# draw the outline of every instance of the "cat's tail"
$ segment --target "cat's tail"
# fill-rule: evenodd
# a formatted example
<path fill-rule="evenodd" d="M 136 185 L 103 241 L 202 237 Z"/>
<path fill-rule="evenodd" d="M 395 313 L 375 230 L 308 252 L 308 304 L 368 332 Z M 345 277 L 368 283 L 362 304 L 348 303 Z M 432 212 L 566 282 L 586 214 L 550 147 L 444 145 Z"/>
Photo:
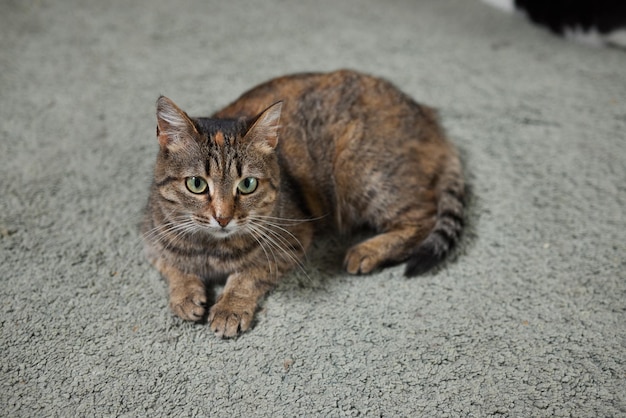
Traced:
<path fill-rule="evenodd" d="M 420 244 L 409 258 L 406 265 L 405 276 L 410 277 L 424 273 L 436 266 L 448 256 L 460 239 L 464 224 L 464 213 L 466 194 L 466 188 L 463 176 L 460 159 L 456 153 L 452 153 L 443 172 L 440 177 L 437 187 L 438 202 L 437 209 L 437 219 L 434 227 L 427 237 Z"/>

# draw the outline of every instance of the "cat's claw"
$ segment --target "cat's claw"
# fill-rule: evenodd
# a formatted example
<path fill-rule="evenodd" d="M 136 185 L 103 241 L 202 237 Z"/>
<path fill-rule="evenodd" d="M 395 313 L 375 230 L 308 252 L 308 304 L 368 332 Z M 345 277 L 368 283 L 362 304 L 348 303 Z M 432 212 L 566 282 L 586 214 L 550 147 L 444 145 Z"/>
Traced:
<path fill-rule="evenodd" d="M 218 338 L 231 338 L 236 336 L 241 332 L 247 331 L 251 325 L 253 316 L 256 306 L 254 303 L 250 304 L 243 300 L 234 301 L 230 299 L 223 298 L 210 309 L 208 320 L 211 329 Z"/>
<path fill-rule="evenodd" d="M 204 317 L 206 311 L 207 303 L 206 290 L 202 287 L 191 289 L 175 289 L 170 296 L 170 308 L 176 315 L 185 320 L 198 321 Z"/>

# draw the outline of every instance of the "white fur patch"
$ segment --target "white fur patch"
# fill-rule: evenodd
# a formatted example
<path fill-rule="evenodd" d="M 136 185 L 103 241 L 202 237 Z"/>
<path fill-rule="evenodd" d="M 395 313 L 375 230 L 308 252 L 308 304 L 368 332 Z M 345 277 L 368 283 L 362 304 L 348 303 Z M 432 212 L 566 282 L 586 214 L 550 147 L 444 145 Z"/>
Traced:
<path fill-rule="evenodd" d="M 596 47 L 606 45 L 614 45 L 626 48 L 626 29 L 617 30 L 607 34 L 600 34 L 596 29 L 587 30 L 583 30 L 580 28 L 566 28 L 563 35 L 568 39 L 574 40 L 584 44 Z"/>
<path fill-rule="evenodd" d="M 515 11 L 514 0 L 482 0 L 483 2 L 500 9 L 508 12 L 512 13 Z"/>
<path fill-rule="evenodd" d="M 626 28 L 616 30 L 610 33 L 603 36 L 603 38 L 607 44 L 616 45 L 626 49 Z"/>

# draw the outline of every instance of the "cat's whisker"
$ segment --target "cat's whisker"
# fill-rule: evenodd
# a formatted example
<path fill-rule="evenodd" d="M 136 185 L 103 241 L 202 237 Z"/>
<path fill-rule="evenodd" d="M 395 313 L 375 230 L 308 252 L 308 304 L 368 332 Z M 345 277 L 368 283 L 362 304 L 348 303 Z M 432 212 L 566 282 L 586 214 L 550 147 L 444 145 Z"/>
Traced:
<path fill-rule="evenodd" d="M 325 218 L 325 217 L 329 215 L 323 215 L 318 217 L 312 218 L 288 218 L 271 216 L 261 215 L 251 215 L 250 218 L 255 220 L 264 221 L 270 221 L 278 225 L 289 226 L 300 224 L 300 223 L 311 222 Z"/>
<path fill-rule="evenodd" d="M 305 275 L 306 277 L 310 279 L 300 258 L 296 253 L 296 250 L 293 245 L 283 236 L 279 232 L 272 230 L 270 226 L 257 222 L 248 222 L 248 229 L 253 229 L 271 246 L 278 251 L 282 259 L 287 262 L 296 264 Z M 294 235 L 283 229 L 284 231 L 289 233 L 302 249 L 305 255 L 304 248 L 298 239 Z"/>
<path fill-rule="evenodd" d="M 263 234 L 255 228 L 253 227 L 249 229 L 250 234 L 255 240 L 259 245 L 265 254 L 268 263 L 269 273 L 270 275 L 274 274 L 276 277 L 277 273 L 276 269 L 272 273 L 272 264 L 267 251 L 263 242 Z M 268 248 L 271 253 L 274 260 L 274 265 L 278 264 L 277 263 L 276 256 L 271 246 Z"/>
<path fill-rule="evenodd" d="M 279 224 L 267 221 L 264 221 L 260 223 L 268 228 L 268 232 L 279 235 L 281 238 L 286 239 L 277 232 L 270 229 L 275 228 L 281 231 L 286 233 L 297 242 L 301 249 L 305 258 L 306 258 L 306 250 L 299 240 L 298 239 L 293 233 L 288 230 L 284 228 Z"/>
<path fill-rule="evenodd" d="M 151 241 L 161 245 L 166 249 L 170 247 L 175 242 L 187 235 L 193 235 L 198 231 L 196 224 L 187 216 L 180 216 L 174 218 L 167 222 L 156 227 L 144 234 L 144 241 Z"/>
<path fill-rule="evenodd" d="M 153 237 L 153 235 L 158 234 L 161 229 L 166 229 L 179 223 L 183 223 L 188 220 L 188 216 L 184 215 L 172 216 L 175 212 L 175 210 L 171 210 L 169 213 L 163 214 L 163 218 L 166 220 L 164 223 L 157 225 L 153 228 L 147 231 L 142 234 L 144 241 Z"/>
<path fill-rule="evenodd" d="M 270 226 L 260 223 L 255 224 L 261 231 L 266 233 L 266 237 L 275 239 L 281 246 L 283 248 L 293 247 L 291 243 L 287 239 L 286 237 L 282 236 L 279 232 L 272 230 Z M 290 234 L 296 241 L 304 251 L 303 247 L 294 235 Z M 296 250 L 294 249 L 291 251 L 293 252 Z"/>
<path fill-rule="evenodd" d="M 153 241 L 156 243 L 162 242 L 163 238 L 168 232 L 168 228 L 174 227 L 177 223 L 186 221 L 187 216 L 181 215 L 173 217 L 172 216 L 177 210 L 172 210 L 165 214 L 164 213 L 164 218 L 169 220 L 165 223 L 157 226 L 138 235 L 133 241 L 135 241 L 132 245 L 132 251 L 139 250 L 147 244 Z M 135 258 L 131 257 L 128 257 L 125 263 L 120 267 L 116 267 L 116 274 L 121 274 L 125 272 L 128 267 Z M 124 221 L 129 222 L 129 217 Z"/>
<path fill-rule="evenodd" d="M 178 221 L 180 222 L 172 221 L 168 222 L 157 226 L 143 235 L 143 240 L 147 241 L 155 240 L 153 241 L 159 242 L 166 236 L 170 233 L 178 230 L 186 228 L 185 220 Z"/>
<path fill-rule="evenodd" d="M 289 264 L 294 264 L 298 266 L 298 267 L 306 277 L 310 279 L 308 274 L 301 261 L 294 255 L 271 238 L 266 237 L 268 236 L 263 236 L 264 240 L 267 244 L 273 256 L 275 264 L 278 264 L 276 257 L 275 249 L 278 253 L 279 257 L 285 262 Z"/>

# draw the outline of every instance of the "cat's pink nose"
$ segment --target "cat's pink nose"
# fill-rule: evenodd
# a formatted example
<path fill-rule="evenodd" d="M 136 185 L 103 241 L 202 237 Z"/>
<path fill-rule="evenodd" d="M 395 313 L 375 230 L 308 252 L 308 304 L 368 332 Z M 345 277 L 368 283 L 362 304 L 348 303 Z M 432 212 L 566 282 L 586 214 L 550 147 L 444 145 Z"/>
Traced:
<path fill-rule="evenodd" d="M 222 228 L 226 227 L 228 224 L 232 219 L 232 217 L 216 217 L 215 219 Z"/>

